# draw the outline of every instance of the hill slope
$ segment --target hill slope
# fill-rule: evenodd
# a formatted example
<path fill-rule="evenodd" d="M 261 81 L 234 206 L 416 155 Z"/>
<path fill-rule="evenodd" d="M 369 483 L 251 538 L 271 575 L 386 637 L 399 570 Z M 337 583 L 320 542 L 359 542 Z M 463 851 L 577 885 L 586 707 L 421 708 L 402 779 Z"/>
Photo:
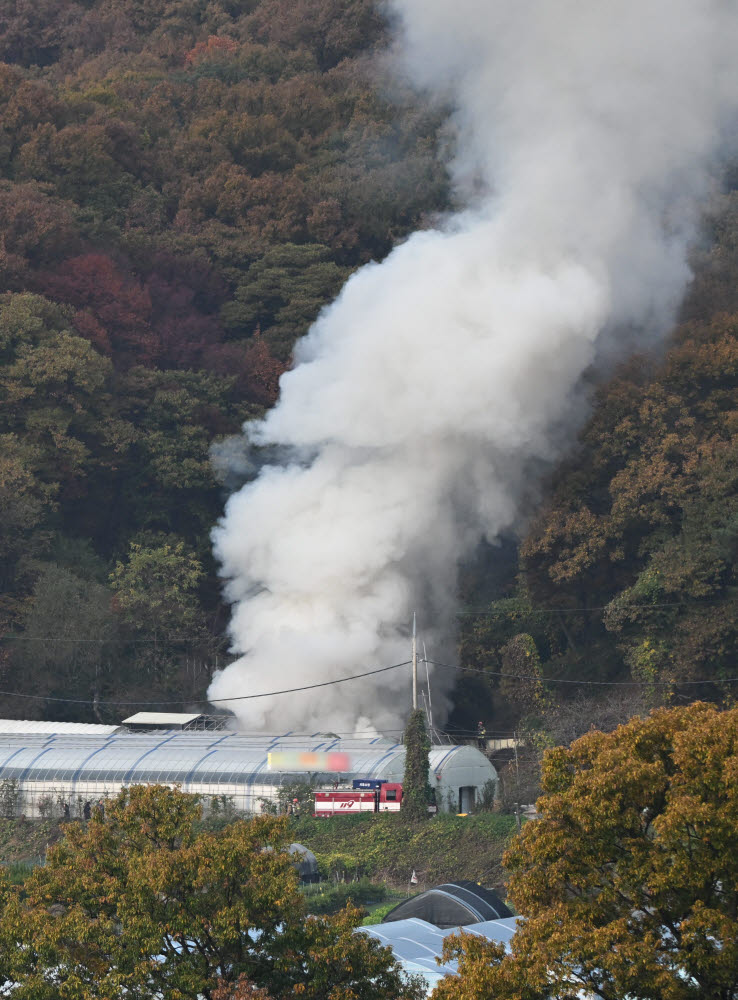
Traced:
<path fill-rule="evenodd" d="M 225 494 L 210 462 L 209 448 L 276 400 L 278 377 L 289 362 L 292 346 L 355 267 L 386 254 L 395 242 L 445 203 L 447 182 L 438 154 L 439 117 L 400 94 L 389 100 L 372 55 L 384 44 L 384 24 L 370 0 L 255 0 L 236 4 L 210 0 L 45 0 L 41 3 L 0 5 L 0 497 L 4 515 L 0 533 L 0 637 L 17 637 L 0 659 L 4 688 L 57 697 L 200 697 L 223 649 L 226 618 L 211 557 L 209 533 L 221 511 Z M 88 718 L 89 708 L 29 702 L 9 703 L 10 713 Z M 119 713 L 99 708 L 97 718 L 111 719 Z"/>
<path fill-rule="evenodd" d="M 596 688 L 544 681 L 638 681 L 645 686 L 622 704 L 622 718 L 648 702 L 732 696 L 734 688 L 721 682 L 737 674 L 738 602 L 736 559 L 738 552 L 738 343 L 738 192 L 729 191 L 718 200 L 713 216 L 706 221 L 705 245 L 695 256 L 695 278 L 664 356 L 634 356 L 594 391 L 592 413 L 569 456 L 550 476 L 521 544 L 507 551 L 507 571 L 485 608 L 484 571 L 468 582 L 467 603 L 485 613 L 464 619 L 462 646 L 464 662 L 484 672 L 461 682 L 456 721 L 468 727 L 477 717 L 479 697 L 486 701 L 486 711 L 498 726 L 513 726 L 526 717 L 540 725 L 562 698 L 600 695 Z M 593 717 L 580 708 L 585 731 Z M 526 682 L 499 674 L 528 675 Z"/>

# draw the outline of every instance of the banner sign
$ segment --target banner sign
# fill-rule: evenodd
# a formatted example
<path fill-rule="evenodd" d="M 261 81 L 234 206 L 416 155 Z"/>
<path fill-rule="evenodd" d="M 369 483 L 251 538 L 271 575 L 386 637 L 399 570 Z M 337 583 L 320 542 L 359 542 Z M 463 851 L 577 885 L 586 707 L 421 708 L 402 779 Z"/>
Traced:
<path fill-rule="evenodd" d="M 268 766 L 270 770 L 289 772 L 334 772 L 338 773 L 351 771 L 351 760 L 349 754 L 341 752 L 309 752 L 287 751 L 277 751 L 268 753 Z"/>

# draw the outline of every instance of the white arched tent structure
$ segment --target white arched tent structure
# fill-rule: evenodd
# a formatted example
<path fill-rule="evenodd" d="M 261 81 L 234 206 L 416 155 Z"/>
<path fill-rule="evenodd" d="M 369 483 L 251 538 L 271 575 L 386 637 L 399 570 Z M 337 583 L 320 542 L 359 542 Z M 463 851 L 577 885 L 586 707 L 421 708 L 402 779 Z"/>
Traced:
<path fill-rule="evenodd" d="M 386 738 L 342 739 L 325 734 L 264 736 L 237 732 L 167 731 L 133 733 L 118 728 L 110 732 L 4 732 L 0 724 L 0 809 L 28 815 L 60 815 L 67 805 L 72 815 L 78 815 L 86 801 L 115 796 L 122 787 L 138 784 L 166 784 L 201 797 L 205 803 L 227 800 L 236 810 L 248 813 L 261 812 L 265 803 L 277 801 L 280 786 L 305 779 L 330 786 L 337 777 L 332 773 L 269 769 L 269 753 L 339 753 L 347 755 L 351 767 L 340 776 L 342 783 L 355 778 L 384 778 L 390 781 L 403 781 L 405 747 Z M 444 745 L 431 748 L 429 777 L 441 811 L 468 811 L 486 783 L 496 781 L 496 770 L 478 749 L 467 746 Z"/>

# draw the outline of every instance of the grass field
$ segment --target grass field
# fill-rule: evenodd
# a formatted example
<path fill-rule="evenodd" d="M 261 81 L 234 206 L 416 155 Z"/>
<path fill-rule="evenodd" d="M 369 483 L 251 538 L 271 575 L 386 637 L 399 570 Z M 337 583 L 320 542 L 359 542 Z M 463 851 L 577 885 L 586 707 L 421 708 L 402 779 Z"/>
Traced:
<path fill-rule="evenodd" d="M 418 881 L 415 891 L 449 880 L 466 879 L 499 889 L 503 886 L 502 855 L 515 829 L 515 817 L 491 814 L 463 817 L 441 814 L 417 825 L 408 825 L 397 815 L 342 816 L 322 819 L 306 816 L 293 819 L 294 839 L 315 852 L 323 879 L 366 879 L 409 890 L 411 876 L 414 870 Z"/>

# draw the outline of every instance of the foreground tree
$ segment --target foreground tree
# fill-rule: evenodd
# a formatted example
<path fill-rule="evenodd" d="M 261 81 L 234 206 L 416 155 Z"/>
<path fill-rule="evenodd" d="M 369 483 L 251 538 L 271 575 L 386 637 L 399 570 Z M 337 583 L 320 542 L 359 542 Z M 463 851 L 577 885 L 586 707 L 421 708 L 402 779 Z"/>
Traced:
<path fill-rule="evenodd" d="M 267 991 L 255 986 L 244 977 L 240 977 L 236 984 L 221 983 L 217 989 L 212 993 L 212 1000 L 274 1000 L 269 995 Z"/>
<path fill-rule="evenodd" d="M 420 710 L 414 710 L 409 717 L 405 731 L 404 740 L 406 751 L 403 790 L 402 813 L 405 819 L 415 821 L 427 818 L 428 814 L 427 808 L 430 802 L 431 792 L 428 779 L 430 742 L 426 727 L 424 713 Z"/>
<path fill-rule="evenodd" d="M 286 820 L 267 817 L 236 821 L 216 833 L 199 829 L 200 808 L 192 797 L 164 787 L 137 787 L 123 791 L 102 815 L 96 811 L 87 825 L 69 824 L 65 839 L 49 851 L 46 865 L 36 870 L 21 892 L 8 897 L 0 927 L 0 971 L 17 983 L 12 995 L 19 1000 L 105 1000 L 123 996 L 143 1000 L 214 1000 L 214 996 L 263 997 L 266 993 L 275 1000 L 299 995 L 311 1000 L 418 1000 L 423 991 L 404 975 L 390 953 L 365 935 L 353 933 L 362 913 L 350 908 L 333 917 L 306 917 L 293 857 L 288 853 Z"/>
<path fill-rule="evenodd" d="M 633 721 L 609 734 L 593 731 L 566 748 L 548 751 L 543 762 L 543 795 L 537 804 L 541 818 L 527 825 L 504 859 L 511 873 L 510 897 L 524 918 L 509 956 L 498 946 L 465 935 L 447 943 L 446 959 L 458 958 L 460 976 L 443 979 L 433 997 L 442 1000 L 562 1000 L 582 995 L 611 1000 L 737 1000 L 738 986 L 738 709 L 722 712 L 699 702 L 686 708 L 654 711 L 647 719 Z"/>

